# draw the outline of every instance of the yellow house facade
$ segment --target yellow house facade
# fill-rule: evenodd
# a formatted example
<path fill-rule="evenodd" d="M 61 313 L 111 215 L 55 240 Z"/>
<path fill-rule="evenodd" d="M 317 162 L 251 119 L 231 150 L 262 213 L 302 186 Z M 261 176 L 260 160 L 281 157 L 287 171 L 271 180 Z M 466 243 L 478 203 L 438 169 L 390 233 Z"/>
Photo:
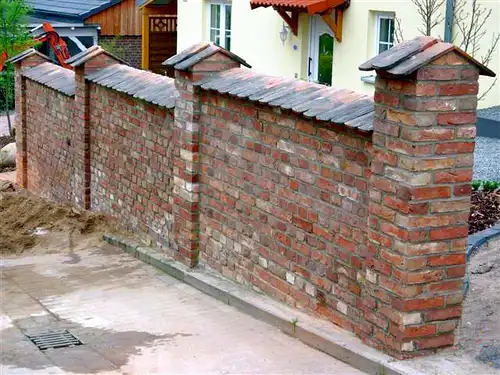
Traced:
<path fill-rule="evenodd" d="M 403 39 L 410 39 L 420 34 L 423 25 L 416 6 L 411 0 L 385 1 L 350 0 L 178 0 L 177 51 L 181 51 L 200 40 L 213 42 L 241 56 L 258 72 L 319 82 L 341 88 L 345 88 L 370 94 L 374 91 L 374 77 L 358 70 L 358 66 L 364 61 L 390 47 L 396 42 L 399 30 Z M 500 1 L 481 0 L 477 3 L 492 12 L 485 25 L 483 36 L 474 57 L 479 60 L 486 54 L 496 34 L 500 34 Z M 480 78 L 480 91 L 491 90 L 479 103 L 480 108 L 500 105 L 500 79 L 491 87 L 495 80 L 491 78 Z M 455 27 L 446 31 L 446 14 L 452 0 L 444 0 L 435 14 L 440 21 L 431 34 L 444 39 L 449 31 L 453 35 L 459 34 Z M 500 46 L 499 44 L 488 65 L 495 73 L 500 73 Z M 466 12 L 474 0 L 464 0 Z M 455 44 L 461 43 L 457 35 Z"/>

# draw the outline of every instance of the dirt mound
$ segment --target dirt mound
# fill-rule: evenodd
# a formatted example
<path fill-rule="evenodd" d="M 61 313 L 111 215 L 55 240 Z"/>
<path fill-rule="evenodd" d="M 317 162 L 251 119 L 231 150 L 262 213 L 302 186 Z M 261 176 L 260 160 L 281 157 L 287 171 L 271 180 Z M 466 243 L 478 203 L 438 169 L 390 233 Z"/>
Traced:
<path fill-rule="evenodd" d="M 81 212 L 73 208 L 50 202 L 24 191 L 18 192 L 12 191 L 13 185 L 5 185 L 3 193 L 0 185 L 0 254 L 21 252 L 34 246 L 44 232 L 67 231 L 77 234 L 90 234 L 107 231 L 111 226 L 110 222 L 102 215 L 86 211 Z"/>
<path fill-rule="evenodd" d="M 484 192 L 486 191 L 472 191 L 471 212 L 469 219 L 469 234 L 472 234 L 481 231 L 490 227 L 500 220 L 500 191 Z"/>

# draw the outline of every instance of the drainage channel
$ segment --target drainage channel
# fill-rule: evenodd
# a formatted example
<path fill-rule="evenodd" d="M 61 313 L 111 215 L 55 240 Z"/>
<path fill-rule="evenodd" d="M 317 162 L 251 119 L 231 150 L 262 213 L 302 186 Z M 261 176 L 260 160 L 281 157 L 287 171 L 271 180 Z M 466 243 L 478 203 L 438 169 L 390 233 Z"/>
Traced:
<path fill-rule="evenodd" d="M 67 330 L 61 331 L 52 331 L 39 334 L 35 335 L 26 335 L 26 337 L 42 351 L 49 349 L 54 349 L 61 348 L 78 346 L 83 344 L 80 340 Z"/>

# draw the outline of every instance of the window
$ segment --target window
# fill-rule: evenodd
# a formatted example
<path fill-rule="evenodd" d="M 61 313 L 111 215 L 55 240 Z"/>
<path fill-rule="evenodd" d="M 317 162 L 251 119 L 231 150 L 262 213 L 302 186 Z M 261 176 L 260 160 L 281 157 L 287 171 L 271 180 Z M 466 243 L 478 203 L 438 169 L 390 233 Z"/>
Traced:
<path fill-rule="evenodd" d="M 218 2 L 209 3 L 209 31 L 210 41 L 223 48 L 230 50 L 231 48 L 231 9 L 232 7 L 230 3 Z"/>
<path fill-rule="evenodd" d="M 391 48 L 394 44 L 394 19 L 393 15 L 387 14 L 377 14 L 376 31 L 376 43 L 375 50 L 377 54 L 379 54 Z"/>

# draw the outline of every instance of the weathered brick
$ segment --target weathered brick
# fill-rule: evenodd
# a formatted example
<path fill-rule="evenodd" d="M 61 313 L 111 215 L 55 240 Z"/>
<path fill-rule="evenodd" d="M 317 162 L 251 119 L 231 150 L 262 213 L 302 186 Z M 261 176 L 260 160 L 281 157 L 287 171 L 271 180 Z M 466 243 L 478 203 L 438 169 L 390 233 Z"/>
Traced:
<path fill-rule="evenodd" d="M 448 346 L 454 345 L 454 334 L 448 334 L 446 335 L 441 335 L 433 337 L 426 338 L 414 340 L 415 344 L 418 349 L 433 349 Z"/>
<path fill-rule="evenodd" d="M 449 96 L 472 95 L 477 95 L 479 86 L 477 82 L 473 83 L 451 83 L 441 84 L 439 87 L 439 94 L 445 96 Z"/>
<path fill-rule="evenodd" d="M 450 239 L 459 238 L 467 236 L 468 232 L 468 228 L 466 227 L 454 227 L 450 228 L 445 228 L 435 229 L 431 230 L 430 235 L 430 239 L 433 240 L 443 240 Z"/>
<path fill-rule="evenodd" d="M 476 120 L 476 112 L 451 112 L 449 113 L 439 113 L 437 116 L 437 123 L 440 125 L 454 125 L 471 124 L 475 124 Z"/>
<path fill-rule="evenodd" d="M 444 186 L 435 186 L 433 187 L 419 187 L 411 189 L 411 195 L 416 199 L 420 200 L 424 200 L 442 198 L 449 198 L 451 195 L 451 191 L 450 187 Z"/>
<path fill-rule="evenodd" d="M 228 55 L 217 53 L 194 66 L 194 72 L 176 72 L 176 85 L 179 95 L 174 111 L 140 101 L 127 95 L 89 83 L 77 72 L 76 100 L 57 97 L 45 87 L 29 82 L 28 95 L 31 105 L 39 97 L 48 97 L 50 109 L 64 103 L 59 113 L 63 119 L 53 118 L 39 133 L 35 127 L 36 112 L 46 113 L 38 101 L 29 113 L 31 135 L 28 141 L 35 145 L 55 145 L 54 133 L 68 135 L 72 147 L 52 146 L 66 153 L 57 165 L 47 162 L 43 172 L 28 170 L 28 187 L 32 190 L 51 191 L 55 200 L 66 200 L 83 181 L 82 200 L 92 201 L 92 208 L 119 218 L 130 230 L 149 235 L 156 243 L 165 243 L 165 252 L 194 266 L 199 258 L 224 275 L 252 286 L 284 302 L 310 310 L 354 332 L 377 347 L 404 356 L 447 343 L 449 333 L 455 329 L 463 297 L 460 286 L 465 272 L 465 253 L 475 126 L 477 69 L 453 52 L 442 56 L 409 77 L 376 78 L 374 133 L 347 131 L 343 125 L 312 120 L 294 112 L 209 91 L 192 85 L 208 73 L 238 66 Z M 73 183 L 57 190 L 43 181 L 44 173 Z M 91 168 L 79 170 L 73 182 L 74 159 Z M 50 150 L 45 153 L 37 162 L 51 161 Z M 92 68 L 102 68 L 108 62 L 96 61 Z M 73 119 L 84 125 L 81 129 L 70 125 Z"/>
<path fill-rule="evenodd" d="M 456 169 L 451 171 L 435 172 L 434 177 L 434 182 L 438 184 L 451 183 L 468 182 L 472 180 L 473 170 L 471 169 Z"/>
<path fill-rule="evenodd" d="M 470 153 L 474 152 L 475 144 L 474 142 L 450 142 L 448 143 L 441 143 L 436 145 L 435 152 L 438 154 L 447 154 L 466 153 Z"/>

